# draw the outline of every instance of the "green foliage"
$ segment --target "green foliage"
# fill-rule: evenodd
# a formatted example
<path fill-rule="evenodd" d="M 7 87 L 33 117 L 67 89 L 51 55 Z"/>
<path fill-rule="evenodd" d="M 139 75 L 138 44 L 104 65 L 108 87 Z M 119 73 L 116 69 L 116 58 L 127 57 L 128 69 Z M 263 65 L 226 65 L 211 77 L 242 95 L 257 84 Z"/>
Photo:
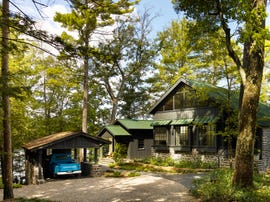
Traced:
<path fill-rule="evenodd" d="M 58 39 L 64 44 L 64 49 L 62 52 L 62 56 L 66 56 L 68 55 L 75 56 L 83 58 L 88 58 L 97 52 L 97 49 L 90 45 L 91 37 L 96 29 L 101 27 L 105 27 L 114 23 L 112 15 L 115 14 L 119 15 L 127 13 L 132 11 L 131 6 L 138 2 L 120 1 L 110 1 L 108 0 L 96 2 L 97 1 L 88 0 L 87 3 L 77 0 L 73 0 L 71 6 L 71 12 L 64 14 L 57 12 L 54 18 L 55 21 L 61 23 L 63 27 L 67 28 L 70 31 L 75 31 L 78 33 L 79 37 L 76 39 L 66 32 L 63 32 L 61 38 Z"/>
<path fill-rule="evenodd" d="M 105 177 L 117 177 L 115 178 L 122 177 L 133 177 L 140 176 L 140 173 L 136 172 L 128 172 L 113 170 L 107 170 L 105 173 Z"/>
<path fill-rule="evenodd" d="M 192 190 L 193 195 L 197 196 L 203 201 L 240 201 L 244 202 L 248 201 L 253 202 L 255 201 L 262 202 L 268 201 L 270 194 L 270 187 L 269 189 L 270 181 L 270 175 L 266 174 L 262 175 L 256 173 L 254 177 L 254 184 L 255 184 L 254 188 L 248 189 L 242 189 L 232 186 L 231 179 L 233 174 L 233 170 L 225 169 L 219 169 L 212 172 L 208 175 L 200 179 L 196 179 L 194 182 L 194 187 Z"/>
<path fill-rule="evenodd" d="M 237 69 L 232 60 L 227 54 L 226 46 L 222 31 L 218 30 L 212 33 L 202 32 L 198 28 L 200 25 L 195 21 L 188 21 L 185 17 L 180 21 L 172 21 L 171 26 L 158 34 L 157 43 L 160 50 L 161 58 L 157 67 L 159 72 L 157 75 L 163 83 L 159 85 L 166 87 L 173 83 L 180 77 L 199 80 L 215 85 L 217 85 L 222 80 L 229 79 L 230 85 L 234 85 L 237 81 Z M 240 51 L 240 48 L 234 43 L 234 47 Z"/>
<path fill-rule="evenodd" d="M 128 177 L 133 177 L 140 176 L 140 173 L 136 172 L 130 172 L 129 174 L 128 172 Z"/>
<path fill-rule="evenodd" d="M 177 168 L 189 168 L 196 169 L 200 168 L 205 169 L 213 169 L 218 167 L 217 162 L 205 162 L 200 159 L 195 158 L 192 160 L 178 160 L 180 161 L 174 160 L 170 157 L 165 158 L 159 157 L 151 157 L 153 158 L 148 158 L 143 160 L 143 163 L 145 163 L 160 166 L 173 166 Z"/>
<path fill-rule="evenodd" d="M 18 183 L 13 183 L 13 188 L 22 188 L 23 185 Z M 0 189 L 3 189 L 4 187 L 2 180 L 2 178 L 0 178 Z"/>
<path fill-rule="evenodd" d="M 150 158 L 149 163 L 153 165 L 164 166 L 173 166 L 175 165 L 175 161 L 170 157 L 163 158 L 161 157 L 153 157 L 155 158 Z"/>
<path fill-rule="evenodd" d="M 199 159 L 195 159 L 191 161 L 189 160 L 182 160 L 178 162 L 175 163 L 175 167 L 180 168 L 190 168 L 195 169 L 199 168 L 206 169 L 214 169 L 218 167 L 217 162 L 205 162 Z"/>
<path fill-rule="evenodd" d="M 127 153 L 127 146 L 124 144 L 117 143 L 115 146 L 115 152 L 113 154 L 113 158 L 115 162 L 121 162 L 125 157 L 126 159 Z"/>
<path fill-rule="evenodd" d="M 110 167 L 111 168 L 119 169 L 124 170 L 133 170 L 147 172 L 155 172 L 176 173 L 189 173 L 201 171 L 207 172 L 210 169 L 214 169 L 218 167 L 217 163 L 215 162 L 203 162 L 199 159 L 195 159 L 190 161 L 186 160 L 176 161 L 170 158 L 165 158 L 157 157 L 159 158 L 153 157 L 155 158 L 148 158 L 141 160 L 137 160 L 133 162 L 118 162 L 115 164 L 111 164 Z"/>
<path fill-rule="evenodd" d="M 149 74 L 148 73 L 153 70 L 152 64 L 156 54 L 151 44 L 151 40 L 147 38 L 150 32 L 149 27 L 150 23 L 146 17 L 150 14 L 146 13 L 141 17 L 135 19 L 131 17 L 127 17 L 124 19 L 119 19 L 116 21 L 117 27 L 113 32 L 112 39 L 110 38 L 99 44 L 99 54 L 96 54 L 93 60 L 95 65 L 93 73 L 99 83 L 107 93 L 107 99 L 112 107 L 111 112 L 111 123 L 115 120 L 116 115 L 120 114 L 127 118 L 137 118 L 144 115 L 147 107 L 149 107 L 149 96 L 148 89 L 149 85 L 147 79 Z"/>

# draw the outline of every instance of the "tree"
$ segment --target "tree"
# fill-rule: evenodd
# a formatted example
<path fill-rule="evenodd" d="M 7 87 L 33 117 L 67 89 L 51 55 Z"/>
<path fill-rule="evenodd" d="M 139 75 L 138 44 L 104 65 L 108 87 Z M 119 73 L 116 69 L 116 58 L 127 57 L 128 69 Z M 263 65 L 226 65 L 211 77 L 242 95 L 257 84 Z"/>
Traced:
<path fill-rule="evenodd" d="M 12 175 L 12 150 L 11 133 L 10 106 L 9 83 L 9 48 L 10 50 L 8 39 L 9 41 L 9 18 L 10 14 L 9 7 L 9 0 L 3 0 L 2 4 L 1 27 L 2 34 L 1 43 L 1 70 L 2 68 L 1 75 L 2 106 L 3 114 L 3 143 L 1 151 L 2 151 L 1 155 L 2 177 L 3 182 L 4 186 L 4 192 L 3 199 L 10 199 L 14 198 L 13 192 Z"/>
<path fill-rule="evenodd" d="M 100 51 L 100 55 L 94 61 L 96 70 L 93 75 L 96 79 L 98 83 L 102 85 L 108 94 L 110 102 L 110 106 L 112 106 L 109 123 L 113 123 L 120 112 L 122 116 L 128 115 L 127 117 L 132 118 L 142 115 L 141 106 L 144 106 L 148 97 L 146 89 L 147 87 L 146 81 L 148 76 L 147 73 L 150 70 L 155 54 L 147 37 L 150 31 L 149 29 L 151 18 L 150 20 L 149 15 L 146 11 L 139 19 L 130 19 L 126 18 L 118 20 L 117 26 L 111 39 L 106 40 L 106 42 L 99 45 Z"/>
<path fill-rule="evenodd" d="M 171 83 L 171 84 L 181 76 L 190 79 L 200 80 L 217 86 L 220 82 L 226 78 L 230 79 L 230 85 L 235 85 L 237 78 L 237 70 L 235 65 L 233 65 L 233 61 L 227 54 L 226 44 L 223 36 L 222 30 L 212 33 L 205 33 L 201 34 L 197 29 L 198 25 L 193 21 L 188 21 L 185 17 L 180 21 L 172 21 L 171 26 L 158 34 L 157 43 L 160 50 L 161 57 L 157 66 L 159 72 L 157 76 L 164 82 L 168 84 L 165 88 Z M 235 44 L 234 47 L 238 47 Z"/>
<path fill-rule="evenodd" d="M 211 0 L 207 3 L 197 0 L 182 0 L 184 1 L 174 0 L 173 2 L 176 10 L 181 11 L 190 18 L 195 19 L 200 26 L 200 30 L 203 32 L 215 31 L 220 27 L 224 30 L 224 35 L 229 56 L 233 59 L 238 69 L 241 80 L 239 111 L 239 122 L 238 124 L 239 132 L 237 140 L 234 175 L 232 181 L 234 185 L 242 187 L 253 187 L 253 158 L 256 127 L 256 117 L 260 93 L 264 63 L 264 43 L 267 36 L 267 30 L 265 29 L 266 9 L 266 0 L 229 1 Z M 237 38 L 237 42 L 242 43 L 243 47 L 243 57 L 242 61 L 233 48 L 232 43 L 232 37 Z M 237 26 L 237 30 L 233 30 L 230 27 L 232 20 Z M 237 31 L 238 36 L 234 36 L 232 31 Z"/>
<path fill-rule="evenodd" d="M 131 3 L 127 0 L 120 0 L 116 2 L 109 0 L 96 1 L 88 0 L 84 1 L 76 0 L 70 0 L 71 4 L 72 12 L 66 14 L 56 13 L 54 20 L 61 23 L 63 27 L 67 28 L 70 32 L 71 31 L 77 32 L 78 38 L 76 39 L 66 32 L 63 33 L 61 37 L 65 44 L 69 44 L 65 48 L 65 52 L 74 56 L 80 57 L 83 61 L 83 95 L 82 118 L 82 131 L 87 133 L 88 115 L 89 84 L 89 68 L 91 59 L 96 52 L 95 47 L 90 43 L 92 37 L 97 29 L 98 28 L 103 27 L 114 24 L 112 14 L 116 14 L 120 15 L 132 11 L 131 6 L 135 3 Z"/>

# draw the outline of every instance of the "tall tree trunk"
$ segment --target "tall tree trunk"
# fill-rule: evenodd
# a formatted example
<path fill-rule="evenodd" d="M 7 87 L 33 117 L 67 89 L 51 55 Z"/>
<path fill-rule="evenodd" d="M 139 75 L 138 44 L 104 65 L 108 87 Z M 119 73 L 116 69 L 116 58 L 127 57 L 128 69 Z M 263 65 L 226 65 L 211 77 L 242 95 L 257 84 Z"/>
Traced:
<path fill-rule="evenodd" d="M 12 147 L 11 136 L 10 115 L 10 111 L 9 88 L 9 78 L 8 57 L 9 49 L 8 45 L 9 33 L 9 0 L 3 0 L 2 7 L 2 15 L 3 21 L 2 26 L 2 83 L 3 88 L 2 95 L 3 120 L 3 140 L 2 163 L 2 175 L 4 187 L 4 192 L 3 199 L 10 199 L 14 198 L 13 192 L 12 175 Z"/>
<path fill-rule="evenodd" d="M 88 58 L 85 58 L 84 61 L 84 70 L 83 87 L 83 101 L 82 118 L 82 131 L 86 133 L 87 133 L 88 111 L 88 80 L 88 71 L 89 65 Z"/>
<path fill-rule="evenodd" d="M 258 23 L 249 24 L 245 25 L 252 27 L 251 33 L 255 33 L 250 37 L 249 41 L 244 44 L 243 69 L 245 73 L 245 76 L 242 75 L 242 81 L 240 98 L 239 117 L 239 134 L 237 140 L 235 163 L 235 168 L 233 178 L 233 184 L 242 187 L 253 187 L 253 165 L 254 161 L 253 157 L 254 151 L 254 146 L 256 131 L 256 118 L 259 99 L 262 79 L 264 63 L 264 42 L 255 40 L 254 35 L 258 29 L 265 27 L 265 21 L 263 20 Z M 254 12 L 259 12 L 259 9 L 266 8 L 266 0 L 258 0 L 253 2 L 254 7 L 251 9 L 258 9 Z M 262 12 L 260 16 L 264 15 Z"/>
<path fill-rule="evenodd" d="M 88 133 L 88 96 L 89 98 L 88 93 L 89 90 L 88 83 L 89 78 L 88 80 L 89 59 L 90 58 L 86 57 L 84 59 L 84 69 L 83 86 L 83 98 L 82 115 L 82 132 L 87 133 Z M 85 161 L 83 162 L 87 161 L 87 148 L 79 149 L 79 160 L 80 162 Z"/>

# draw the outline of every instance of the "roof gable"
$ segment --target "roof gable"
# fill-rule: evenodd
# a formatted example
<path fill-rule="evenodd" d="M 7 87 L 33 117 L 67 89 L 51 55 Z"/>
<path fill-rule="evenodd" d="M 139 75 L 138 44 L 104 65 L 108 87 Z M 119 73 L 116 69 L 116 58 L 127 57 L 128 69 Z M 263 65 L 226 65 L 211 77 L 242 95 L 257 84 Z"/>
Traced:
<path fill-rule="evenodd" d="M 23 148 L 29 150 L 35 150 L 48 148 L 52 147 L 57 144 L 64 141 L 70 141 L 71 139 L 81 137 L 91 142 L 91 145 L 99 146 L 101 144 L 107 144 L 110 142 L 99 137 L 95 137 L 83 132 L 79 132 L 65 131 L 67 132 L 62 132 L 53 134 L 48 136 L 42 137 L 29 142 L 23 145 Z"/>

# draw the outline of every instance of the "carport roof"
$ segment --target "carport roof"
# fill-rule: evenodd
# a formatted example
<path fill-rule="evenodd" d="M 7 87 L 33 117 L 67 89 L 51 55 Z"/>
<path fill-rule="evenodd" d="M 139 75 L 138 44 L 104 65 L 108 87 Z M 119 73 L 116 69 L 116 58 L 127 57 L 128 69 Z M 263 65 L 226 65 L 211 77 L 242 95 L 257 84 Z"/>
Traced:
<path fill-rule="evenodd" d="M 57 133 L 47 136 L 36 139 L 27 143 L 23 145 L 23 148 L 29 150 L 35 150 L 48 148 L 60 143 L 66 140 L 70 141 L 70 139 L 80 137 L 84 138 L 90 142 L 96 145 L 108 144 L 111 142 L 99 137 L 92 136 L 86 133 L 82 132 L 77 132 L 67 131 L 65 132 L 61 132 Z"/>

